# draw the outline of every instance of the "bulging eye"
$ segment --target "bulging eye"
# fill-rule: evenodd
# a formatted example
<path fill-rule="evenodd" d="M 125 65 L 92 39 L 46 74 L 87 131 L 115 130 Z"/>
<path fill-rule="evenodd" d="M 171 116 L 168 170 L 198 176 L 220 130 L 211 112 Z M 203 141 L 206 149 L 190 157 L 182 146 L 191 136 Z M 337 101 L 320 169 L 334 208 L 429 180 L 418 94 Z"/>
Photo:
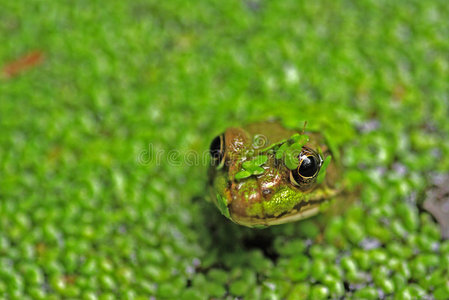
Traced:
<path fill-rule="evenodd" d="M 312 150 L 305 147 L 299 156 L 299 164 L 297 168 L 290 171 L 290 179 L 292 183 L 300 187 L 308 185 L 314 182 L 319 171 L 321 167 L 322 161 L 321 157 L 316 153 Z"/>
<path fill-rule="evenodd" d="M 220 135 L 215 137 L 212 141 L 210 145 L 210 153 L 212 160 L 212 165 L 217 166 L 221 165 L 222 162 L 224 157 L 225 150 L 225 146 L 224 135 L 222 134 Z"/>
<path fill-rule="evenodd" d="M 301 161 L 299 166 L 297 169 L 298 174 L 303 177 L 311 177 L 316 174 L 319 168 L 319 164 L 314 156 L 308 155 L 310 156 L 304 156 Z"/>

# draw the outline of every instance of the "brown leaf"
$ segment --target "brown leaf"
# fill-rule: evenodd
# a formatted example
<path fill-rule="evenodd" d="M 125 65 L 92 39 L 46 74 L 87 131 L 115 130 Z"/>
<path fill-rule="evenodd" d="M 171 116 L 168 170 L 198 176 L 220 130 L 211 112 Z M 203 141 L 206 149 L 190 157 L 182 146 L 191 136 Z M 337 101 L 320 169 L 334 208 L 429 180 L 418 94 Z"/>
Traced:
<path fill-rule="evenodd" d="M 26 70 L 36 66 L 42 63 L 44 57 L 41 51 L 36 50 L 28 53 L 20 57 L 13 61 L 8 63 L 3 67 L 2 72 L 5 76 L 10 78 L 16 76 L 22 72 Z"/>

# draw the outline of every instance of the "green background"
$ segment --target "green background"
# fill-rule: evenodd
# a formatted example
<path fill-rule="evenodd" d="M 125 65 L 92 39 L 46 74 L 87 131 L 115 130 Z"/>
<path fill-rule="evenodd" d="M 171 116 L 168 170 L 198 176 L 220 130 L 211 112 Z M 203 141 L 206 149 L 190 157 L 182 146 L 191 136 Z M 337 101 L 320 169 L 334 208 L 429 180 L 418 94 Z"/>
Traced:
<path fill-rule="evenodd" d="M 0 66 L 5 66 L 32 51 L 42 51 L 43 62 L 8 78 L 4 73 L 0 81 L 0 299 L 149 299 L 205 299 L 210 298 L 279 299 L 362 298 L 417 299 L 432 295 L 438 299 L 449 299 L 449 242 L 441 239 L 438 224 L 415 204 L 423 199 L 431 173 L 446 173 L 449 168 L 449 84 L 449 7 L 445 1 L 271 1 L 265 0 L 190 1 L 0 1 Z M 341 151 L 348 187 L 360 190 L 356 201 L 343 212 L 261 230 L 246 229 L 230 223 L 206 200 L 207 160 L 189 161 L 191 153 L 204 154 L 212 138 L 228 127 L 276 116 L 291 126 L 300 126 L 307 120 L 309 129 L 324 131 Z M 155 152 L 161 153 L 159 162 L 153 159 Z"/>

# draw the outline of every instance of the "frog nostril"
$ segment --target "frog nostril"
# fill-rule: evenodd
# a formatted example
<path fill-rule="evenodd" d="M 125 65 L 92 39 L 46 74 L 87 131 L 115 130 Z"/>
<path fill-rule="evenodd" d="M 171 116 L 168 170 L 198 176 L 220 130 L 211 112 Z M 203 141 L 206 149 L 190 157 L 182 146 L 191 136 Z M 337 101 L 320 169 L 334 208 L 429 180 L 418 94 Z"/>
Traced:
<path fill-rule="evenodd" d="M 264 195 L 268 195 L 271 194 L 272 191 L 269 189 L 263 189 L 262 192 Z"/>

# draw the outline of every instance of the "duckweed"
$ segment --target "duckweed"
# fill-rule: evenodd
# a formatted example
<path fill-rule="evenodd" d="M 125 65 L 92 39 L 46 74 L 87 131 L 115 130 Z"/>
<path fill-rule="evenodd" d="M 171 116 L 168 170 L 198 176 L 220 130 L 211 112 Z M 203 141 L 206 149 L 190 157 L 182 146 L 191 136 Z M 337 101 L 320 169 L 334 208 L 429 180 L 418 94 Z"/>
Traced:
<path fill-rule="evenodd" d="M 381 3 L 373 0 L 305 1 L 158 1 L 152 0 L 66 3 L 34 1 L 4 1 L 0 16 L 0 96 L 0 299 L 379 299 L 449 299 L 449 241 L 442 239 L 442 230 L 432 216 L 422 208 L 430 186 L 445 186 L 436 182 L 448 174 L 449 164 L 448 38 L 448 4 L 437 0 Z M 239 227 L 226 220 L 207 200 L 207 151 L 211 139 L 227 127 L 275 117 L 292 126 L 323 132 L 336 152 L 331 160 L 341 162 L 343 194 L 322 214 L 304 221 L 257 230 Z M 257 164 L 247 167 L 257 174 Z"/>

